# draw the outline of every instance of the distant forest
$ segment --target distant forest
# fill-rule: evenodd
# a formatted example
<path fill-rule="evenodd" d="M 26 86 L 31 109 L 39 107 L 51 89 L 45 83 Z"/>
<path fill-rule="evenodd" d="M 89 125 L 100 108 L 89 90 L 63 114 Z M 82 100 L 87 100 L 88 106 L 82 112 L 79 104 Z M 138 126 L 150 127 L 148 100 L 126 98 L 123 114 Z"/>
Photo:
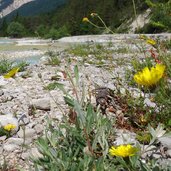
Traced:
<path fill-rule="evenodd" d="M 94 13 L 98 13 L 105 22 L 113 31 L 118 33 L 123 32 L 127 32 L 128 28 L 128 21 L 135 19 L 134 10 L 132 0 L 68 0 L 68 2 L 53 11 L 42 14 L 37 14 L 33 16 L 28 16 L 26 17 L 22 16 L 16 12 L 15 16 L 8 22 L 4 19 L 1 25 L 1 30 L 0 34 L 3 36 L 16 36 L 20 37 L 25 36 L 37 36 L 45 38 L 51 38 L 56 39 L 65 36 L 72 35 L 95 34 L 101 34 L 104 30 L 98 29 L 87 23 L 82 22 L 82 17 L 87 17 L 91 19 L 95 23 L 100 26 L 101 22 L 95 18 L 91 18 L 90 14 L 94 12 Z M 171 7 L 171 0 L 135 0 L 136 10 L 137 15 L 141 13 L 147 9 L 147 8 L 151 8 L 151 17 L 150 22 L 143 28 L 137 30 L 137 32 L 144 33 L 171 32 L 171 13 L 170 15 Z M 15 23 L 20 24 L 16 27 L 22 27 L 22 34 L 19 35 L 11 33 L 10 31 L 13 31 Z"/>

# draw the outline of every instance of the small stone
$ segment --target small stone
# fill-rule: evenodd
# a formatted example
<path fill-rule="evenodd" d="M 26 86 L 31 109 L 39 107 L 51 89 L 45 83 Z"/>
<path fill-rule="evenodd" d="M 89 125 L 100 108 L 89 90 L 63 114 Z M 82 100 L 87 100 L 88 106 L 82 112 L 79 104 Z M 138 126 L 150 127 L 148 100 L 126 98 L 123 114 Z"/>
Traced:
<path fill-rule="evenodd" d="M 152 156 L 154 157 L 152 158 L 159 159 L 161 158 L 161 154 L 159 153 L 154 153 Z"/>
<path fill-rule="evenodd" d="M 35 158 L 36 159 L 43 157 L 41 153 L 39 152 L 37 148 L 32 148 L 30 154 L 30 156 Z"/>
<path fill-rule="evenodd" d="M 28 152 L 24 152 L 26 153 L 22 153 L 21 158 L 24 160 L 28 159 L 30 157 L 30 153 Z"/>
<path fill-rule="evenodd" d="M 60 112 L 55 111 L 51 111 L 49 115 L 50 115 L 51 118 L 56 119 L 60 121 L 62 120 L 63 116 Z"/>
<path fill-rule="evenodd" d="M 3 141 L 8 137 L 4 135 L 5 136 L 0 136 L 0 141 Z"/>
<path fill-rule="evenodd" d="M 143 94 L 145 93 L 141 92 L 142 91 L 136 88 L 129 88 L 129 92 L 130 92 L 132 97 L 135 98 L 140 98 L 140 97 L 145 95 Z"/>
<path fill-rule="evenodd" d="M 8 81 L 3 78 L 5 77 L 1 76 L 0 77 L 0 86 L 5 86 L 7 83 L 8 85 Z"/>
<path fill-rule="evenodd" d="M 122 114 L 123 114 L 122 110 L 117 110 L 116 113 L 117 116 L 121 115 Z"/>
<path fill-rule="evenodd" d="M 37 124 L 37 126 L 36 124 L 34 128 L 36 132 L 38 134 L 40 134 L 42 131 L 43 133 L 43 125 L 39 124 Z"/>
<path fill-rule="evenodd" d="M 90 54 L 89 53 L 88 58 L 92 59 L 90 58 L 94 58 L 94 55 Z"/>
<path fill-rule="evenodd" d="M 125 144 L 135 144 L 136 142 L 136 134 L 128 131 L 121 130 L 117 130 L 116 133 L 116 138 L 114 142 L 114 144 L 118 145 Z"/>
<path fill-rule="evenodd" d="M 171 149 L 167 150 L 167 153 L 170 158 L 171 156 Z"/>
<path fill-rule="evenodd" d="M 146 105 L 150 107 L 155 108 L 156 106 L 157 105 L 153 102 L 151 102 L 149 98 L 145 98 L 144 103 Z"/>
<path fill-rule="evenodd" d="M 90 64 L 88 63 L 84 63 L 85 68 L 86 67 L 90 66 Z"/>
<path fill-rule="evenodd" d="M 126 89 L 124 88 L 120 88 L 120 93 L 123 95 L 127 94 L 126 93 Z"/>
<path fill-rule="evenodd" d="M 159 137 L 158 139 L 163 146 L 169 148 L 167 149 L 171 149 L 171 137 Z"/>
<path fill-rule="evenodd" d="M 5 144 L 3 147 L 3 149 L 7 152 L 12 152 L 19 148 L 19 146 L 14 144 Z"/>
<path fill-rule="evenodd" d="M 3 152 L 3 148 L 0 148 L 0 154 L 4 153 Z M 1 162 L 1 157 L 0 160 Z M 1 164 L 0 163 L 0 165 L 1 165 Z"/>
<path fill-rule="evenodd" d="M 45 65 L 49 63 L 49 59 L 51 59 L 47 56 L 42 56 L 44 57 L 41 57 L 39 61 L 41 63 L 39 64 L 44 64 Z"/>
<path fill-rule="evenodd" d="M 46 110 L 50 110 L 50 99 L 48 98 L 42 98 L 40 99 L 36 99 L 32 100 L 32 105 L 35 109 Z"/>
<path fill-rule="evenodd" d="M 25 128 L 25 130 L 21 129 L 19 130 L 17 134 L 19 136 L 17 137 L 24 138 L 24 134 L 25 134 L 25 138 L 34 138 L 35 134 L 36 136 L 36 131 L 33 129 L 29 128 Z M 25 132 L 24 133 L 24 131 L 25 131 Z"/>
<path fill-rule="evenodd" d="M 4 93 L 4 91 L 2 90 L 0 90 L 0 95 L 1 97 Z"/>
<path fill-rule="evenodd" d="M 28 145 L 29 145 L 33 142 L 32 139 L 33 138 L 26 138 L 25 140 L 25 144 Z"/>
<path fill-rule="evenodd" d="M 22 138 L 18 138 L 10 137 L 12 138 L 8 138 L 7 142 L 4 144 L 8 145 L 11 144 L 18 145 L 22 145 L 23 143 L 23 139 Z"/>

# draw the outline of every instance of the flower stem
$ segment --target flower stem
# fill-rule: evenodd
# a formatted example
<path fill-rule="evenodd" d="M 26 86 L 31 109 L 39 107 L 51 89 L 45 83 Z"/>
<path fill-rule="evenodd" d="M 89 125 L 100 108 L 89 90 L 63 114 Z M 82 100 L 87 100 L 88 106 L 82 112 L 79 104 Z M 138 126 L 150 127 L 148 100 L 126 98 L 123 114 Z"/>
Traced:
<path fill-rule="evenodd" d="M 137 15 L 135 3 L 135 0 L 132 0 L 134 13 L 137 26 L 138 29 L 139 27 L 137 19 Z"/>

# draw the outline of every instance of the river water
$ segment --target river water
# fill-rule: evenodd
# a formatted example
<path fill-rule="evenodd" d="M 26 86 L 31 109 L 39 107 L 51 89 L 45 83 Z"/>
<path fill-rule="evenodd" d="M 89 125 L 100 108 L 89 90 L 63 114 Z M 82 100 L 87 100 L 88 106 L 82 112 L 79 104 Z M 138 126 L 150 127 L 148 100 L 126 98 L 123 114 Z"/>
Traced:
<path fill-rule="evenodd" d="M 45 53 L 48 51 L 61 51 L 69 47 L 67 43 L 62 43 L 48 39 L 47 40 L 34 38 L 27 38 L 17 39 L 3 38 L 4 37 L 0 38 L 0 59 L 7 59 L 18 62 L 20 61 L 24 61 L 29 63 L 31 64 L 35 64 L 39 62 L 40 58 L 46 55 Z"/>

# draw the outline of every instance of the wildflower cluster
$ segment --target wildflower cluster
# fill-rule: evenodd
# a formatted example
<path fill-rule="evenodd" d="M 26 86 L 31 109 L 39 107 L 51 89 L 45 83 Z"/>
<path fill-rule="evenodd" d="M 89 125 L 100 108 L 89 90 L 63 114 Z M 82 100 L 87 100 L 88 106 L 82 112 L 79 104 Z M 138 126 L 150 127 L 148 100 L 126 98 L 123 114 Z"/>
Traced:
<path fill-rule="evenodd" d="M 81 20 L 84 22 L 89 22 L 91 21 L 87 18 L 89 17 L 85 17 Z M 90 16 L 93 17 L 97 17 L 95 16 L 99 17 L 100 16 L 96 13 L 91 13 Z"/>
<path fill-rule="evenodd" d="M 108 26 L 107 28 L 107 26 L 101 17 L 96 13 L 92 13 L 89 15 L 93 18 L 95 18 L 96 17 L 99 21 L 100 19 L 100 23 L 101 22 L 103 26 L 99 26 L 91 21 L 88 17 L 84 17 L 82 20 L 82 22 L 88 23 L 95 27 L 100 29 L 104 29 L 109 33 L 115 34 L 114 33 Z"/>

